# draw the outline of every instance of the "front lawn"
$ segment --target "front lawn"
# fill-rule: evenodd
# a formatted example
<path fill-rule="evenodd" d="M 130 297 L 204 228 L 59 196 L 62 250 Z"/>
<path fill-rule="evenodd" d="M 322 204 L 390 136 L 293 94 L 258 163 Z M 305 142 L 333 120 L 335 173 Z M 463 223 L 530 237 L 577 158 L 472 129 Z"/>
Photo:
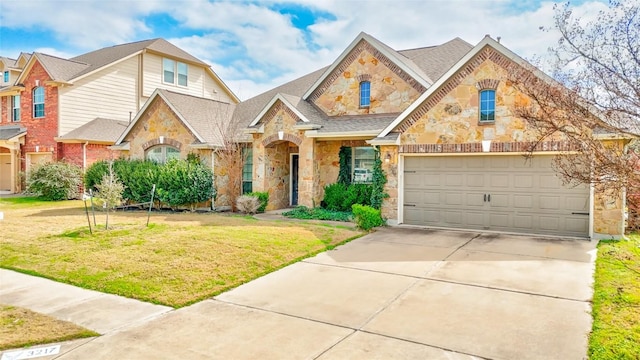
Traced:
<path fill-rule="evenodd" d="M 2 234 L 0 267 L 45 277 L 86 288 L 175 307 L 181 307 L 215 295 L 291 263 L 333 247 L 363 234 L 355 229 L 300 223 L 260 221 L 250 217 L 215 214 L 177 213 L 152 213 L 150 226 L 146 228 L 146 212 L 124 212 L 110 213 L 110 231 L 100 227 L 90 235 L 82 201 L 44 202 L 26 198 L 0 199 L 0 211 L 4 211 L 4 220 L 0 220 Z M 97 213 L 98 225 L 104 224 L 104 214 Z"/>
<path fill-rule="evenodd" d="M 618 359 L 640 359 L 640 235 L 632 234 L 629 241 L 601 241 L 598 247 L 598 253 L 596 264 L 593 304 L 593 326 L 589 341 L 589 354 L 591 360 Z"/>
<path fill-rule="evenodd" d="M 72 323 L 60 320 L 22 308 L 5 305 L 0 304 L 0 350 L 19 348 L 33 345 L 50 343 L 94 336 L 100 335 Z"/>

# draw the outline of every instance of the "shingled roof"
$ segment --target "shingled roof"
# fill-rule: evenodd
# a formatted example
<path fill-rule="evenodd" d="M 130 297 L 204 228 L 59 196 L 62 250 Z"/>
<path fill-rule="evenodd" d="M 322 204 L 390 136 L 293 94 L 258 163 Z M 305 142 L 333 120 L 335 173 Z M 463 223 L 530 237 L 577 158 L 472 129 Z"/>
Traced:
<path fill-rule="evenodd" d="M 241 123 L 241 126 L 248 127 L 273 99 L 278 95 L 284 98 L 308 119 L 310 123 L 321 127 L 315 133 L 343 133 L 369 131 L 373 132 L 382 130 L 391 123 L 400 114 L 377 114 L 350 116 L 328 116 L 322 112 L 309 102 L 303 99 L 304 94 L 309 91 L 332 66 L 328 66 L 277 87 L 238 104 L 233 116 L 233 122 Z M 472 45 L 459 38 L 451 40 L 440 45 L 407 50 L 397 51 L 367 34 L 358 35 L 375 46 L 382 48 L 397 61 L 410 68 L 427 83 L 431 84 L 442 76 L 467 53 L 472 49 Z"/>
<path fill-rule="evenodd" d="M 102 118 L 97 118 L 83 125 L 60 137 L 56 138 L 57 141 L 62 142 L 83 142 L 88 141 L 94 143 L 108 143 L 113 144 L 123 132 L 127 128 L 128 122 L 124 121 Z"/>

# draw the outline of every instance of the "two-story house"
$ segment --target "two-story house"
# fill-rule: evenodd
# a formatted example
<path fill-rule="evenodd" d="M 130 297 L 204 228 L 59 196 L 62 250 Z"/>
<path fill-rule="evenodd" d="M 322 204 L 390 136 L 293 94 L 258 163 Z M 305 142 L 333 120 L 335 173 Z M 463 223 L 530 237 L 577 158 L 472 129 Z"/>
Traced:
<path fill-rule="evenodd" d="M 20 173 L 26 172 L 39 161 L 64 159 L 85 168 L 96 160 L 115 156 L 109 148 L 113 144 L 156 89 L 161 88 L 177 93 L 233 104 L 240 101 L 207 64 L 163 39 L 152 39 L 108 47 L 67 59 L 36 52 L 32 54 L 21 54 L 18 59 L 0 58 L 0 70 L 3 79 L 0 89 L 0 190 L 15 192 L 21 191 Z"/>

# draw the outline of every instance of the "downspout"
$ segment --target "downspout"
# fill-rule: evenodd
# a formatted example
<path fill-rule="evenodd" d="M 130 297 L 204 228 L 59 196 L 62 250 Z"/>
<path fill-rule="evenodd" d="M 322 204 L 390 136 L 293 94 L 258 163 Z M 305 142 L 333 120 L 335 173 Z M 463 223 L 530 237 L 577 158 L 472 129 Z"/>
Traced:
<path fill-rule="evenodd" d="M 86 168 L 87 168 L 86 164 L 87 160 L 87 146 L 89 142 L 90 141 L 86 141 L 82 146 L 83 150 L 83 171 L 86 172 Z"/>
<path fill-rule="evenodd" d="M 212 184 L 217 193 L 216 185 L 215 166 L 215 152 L 212 148 L 211 153 L 211 163 L 213 182 Z M 211 210 L 215 212 L 215 194 L 211 199 Z"/>

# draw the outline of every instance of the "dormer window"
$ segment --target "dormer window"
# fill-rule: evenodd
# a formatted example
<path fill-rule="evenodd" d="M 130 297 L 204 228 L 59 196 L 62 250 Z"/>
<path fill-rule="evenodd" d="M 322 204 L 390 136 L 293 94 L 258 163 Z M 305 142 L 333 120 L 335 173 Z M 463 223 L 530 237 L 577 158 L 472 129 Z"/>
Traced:
<path fill-rule="evenodd" d="M 496 106 L 495 95 L 495 90 L 491 89 L 487 89 L 480 92 L 479 107 L 479 120 L 481 123 L 486 122 L 495 122 L 495 110 Z"/>
<path fill-rule="evenodd" d="M 185 63 L 175 61 L 175 60 L 164 58 L 163 61 L 163 82 L 170 84 L 176 84 L 180 86 L 188 86 L 188 65 Z"/>
<path fill-rule="evenodd" d="M 361 81 L 359 86 L 360 92 L 360 107 L 363 108 L 368 108 L 370 105 L 370 81 Z"/>

